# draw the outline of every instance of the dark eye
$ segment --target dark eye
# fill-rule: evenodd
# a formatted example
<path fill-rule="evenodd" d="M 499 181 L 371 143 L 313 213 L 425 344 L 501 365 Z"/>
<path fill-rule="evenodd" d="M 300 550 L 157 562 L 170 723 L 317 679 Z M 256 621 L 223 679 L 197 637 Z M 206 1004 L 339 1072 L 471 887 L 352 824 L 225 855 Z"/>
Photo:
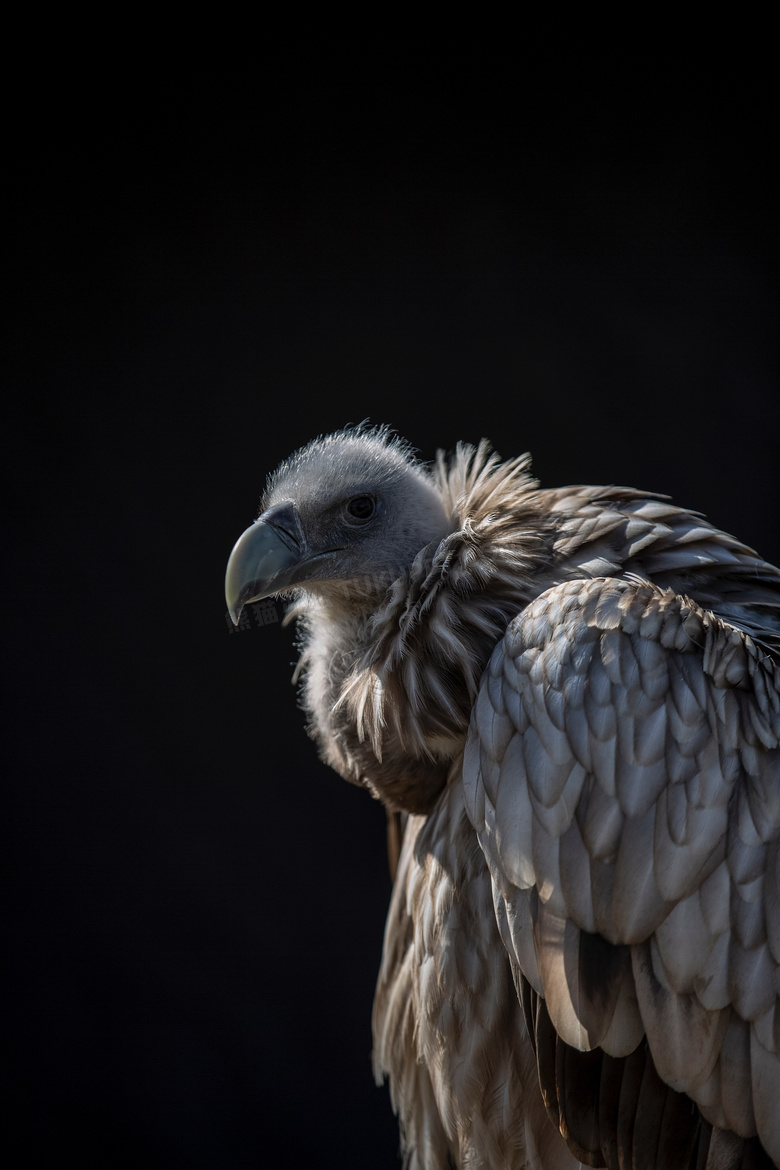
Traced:
<path fill-rule="evenodd" d="M 375 501 L 370 495 L 361 495 L 350 500 L 345 507 L 349 518 L 360 522 L 364 522 L 371 518 L 375 510 Z"/>

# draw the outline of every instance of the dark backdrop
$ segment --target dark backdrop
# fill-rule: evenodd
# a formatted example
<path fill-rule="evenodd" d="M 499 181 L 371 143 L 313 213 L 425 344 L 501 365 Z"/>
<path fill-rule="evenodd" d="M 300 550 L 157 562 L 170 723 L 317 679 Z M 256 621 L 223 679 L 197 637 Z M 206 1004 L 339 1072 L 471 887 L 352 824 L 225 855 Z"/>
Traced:
<path fill-rule="evenodd" d="M 587 77 L 533 78 L 408 86 L 388 79 L 352 87 L 290 75 L 273 83 L 184 79 L 115 85 L 74 74 L 25 128 L 10 184 L 18 206 L 10 223 L 21 262 L 8 283 L 15 311 L 10 347 L 6 566 L 7 700 L 14 764 L 5 784 L 3 1105 L 10 1110 L 3 1143 L 22 1142 L 13 1165 L 74 1163 L 116 1167 L 397 1166 L 398 1137 L 386 1090 L 372 1085 L 370 1011 L 389 890 L 382 808 L 319 764 L 291 688 L 292 633 L 275 626 L 231 638 L 224 619 L 223 572 L 233 541 L 253 518 L 267 472 L 302 442 L 351 421 L 389 422 L 431 459 L 437 447 L 487 436 L 505 457 L 530 449 L 543 484 L 613 481 L 666 492 L 780 561 L 775 261 L 778 254 L 763 90 L 754 77 L 593 85 Z"/>

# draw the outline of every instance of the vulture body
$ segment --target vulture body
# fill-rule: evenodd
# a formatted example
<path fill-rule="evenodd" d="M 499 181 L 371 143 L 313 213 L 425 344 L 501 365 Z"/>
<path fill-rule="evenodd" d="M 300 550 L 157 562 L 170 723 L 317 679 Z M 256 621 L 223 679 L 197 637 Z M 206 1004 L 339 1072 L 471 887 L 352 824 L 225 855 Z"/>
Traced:
<path fill-rule="evenodd" d="M 310 731 L 325 761 L 383 801 L 402 834 L 374 1008 L 376 1078 L 388 1078 L 409 1169 L 564 1170 L 578 1165 L 661 1170 L 772 1166 L 780 1163 L 780 571 L 700 517 L 646 492 L 612 486 L 539 490 L 525 457 L 502 463 L 487 445 L 460 447 L 429 470 L 385 429 L 355 428 L 317 440 L 282 464 L 270 479 L 258 521 L 240 537 L 228 565 L 226 593 L 234 621 L 248 601 L 291 591 L 303 650 L 298 670 Z"/>

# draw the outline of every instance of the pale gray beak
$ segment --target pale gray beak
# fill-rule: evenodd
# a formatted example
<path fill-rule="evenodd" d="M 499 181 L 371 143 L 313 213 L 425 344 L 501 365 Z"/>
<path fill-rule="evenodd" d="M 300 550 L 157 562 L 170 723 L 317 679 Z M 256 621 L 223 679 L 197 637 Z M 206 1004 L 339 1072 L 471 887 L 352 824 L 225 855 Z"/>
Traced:
<path fill-rule="evenodd" d="M 244 605 L 272 595 L 289 587 L 302 575 L 306 575 L 303 567 L 311 556 L 294 503 L 289 500 L 275 505 L 258 518 L 238 539 L 228 561 L 225 584 L 226 600 L 233 623 L 237 625 Z"/>

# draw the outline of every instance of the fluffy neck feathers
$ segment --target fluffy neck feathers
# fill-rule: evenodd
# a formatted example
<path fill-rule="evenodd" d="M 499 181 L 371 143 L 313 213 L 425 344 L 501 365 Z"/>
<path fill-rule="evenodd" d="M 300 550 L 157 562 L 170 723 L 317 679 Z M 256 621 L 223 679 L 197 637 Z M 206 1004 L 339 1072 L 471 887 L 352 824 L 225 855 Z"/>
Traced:
<path fill-rule="evenodd" d="M 451 518 L 452 532 L 439 543 L 426 546 L 377 604 L 340 611 L 303 597 L 292 611 L 303 627 L 302 654 L 298 670 L 304 674 L 304 703 L 311 716 L 310 730 L 330 764 L 350 780 L 365 783 L 390 804 L 413 811 L 424 811 L 443 785 L 448 762 L 460 752 L 480 677 L 492 649 L 511 617 L 534 596 L 533 577 L 549 559 L 554 530 L 542 509 L 526 455 L 503 465 L 484 441 L 477 449 L 461 444 L 448 464 L 440 454 L 433 479 Z M 424 793 L 420 793 L 420 770 L 425 769 Z"/>

